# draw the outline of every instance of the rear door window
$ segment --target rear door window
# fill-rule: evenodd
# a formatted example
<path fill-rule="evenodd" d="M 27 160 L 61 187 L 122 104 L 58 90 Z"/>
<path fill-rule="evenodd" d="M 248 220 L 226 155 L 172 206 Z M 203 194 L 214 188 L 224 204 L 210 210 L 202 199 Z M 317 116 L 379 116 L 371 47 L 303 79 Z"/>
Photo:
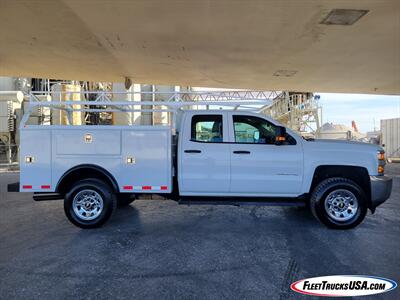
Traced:
<path fill-rule="evenodd" d="M 213 143 L 218 143 L 223 142 L 223 126 L 222 115 L 196 115 L 192 117 L 191 128 L 191 140 L 193 141 Z"/>

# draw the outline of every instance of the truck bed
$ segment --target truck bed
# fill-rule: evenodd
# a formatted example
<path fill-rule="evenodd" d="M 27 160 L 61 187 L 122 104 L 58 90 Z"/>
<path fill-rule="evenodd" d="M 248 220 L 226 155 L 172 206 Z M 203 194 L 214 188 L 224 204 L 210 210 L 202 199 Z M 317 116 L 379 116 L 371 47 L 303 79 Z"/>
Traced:
<path fill-rule="evenodd" d="M 166 126 L 38 126 L 30 125 L 21 129 L 21 148 L 20 159 L 21 163 L 20 192 L 56 192 L 57 185 L 61 177 L 71 168 L 81 165 L 95 165 L 108 171 L 114 178 L 118 185 L 120 192 L 161 193 L 171 193 L 172 181 L 171 128 Z"/>

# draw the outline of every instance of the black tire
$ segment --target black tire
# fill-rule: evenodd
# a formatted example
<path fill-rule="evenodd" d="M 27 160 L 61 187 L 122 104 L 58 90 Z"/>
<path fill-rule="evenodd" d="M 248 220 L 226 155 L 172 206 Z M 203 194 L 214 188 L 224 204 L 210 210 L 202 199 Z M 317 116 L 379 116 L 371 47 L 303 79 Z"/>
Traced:
<path fill-rule="evenodd" d="M 117 206 L 120 207 L 125 207 L 131 204 L 135 199 L 135 195 L 133 194 L 126 193 L 126 194 L 121 193 L 117 195 Z"/>
<path fill-rule="evenodd" d="M 351 180 L 344 178 L 337 177 L 333 178 L 329 178 L 322 181 L 317 185 L 312 193 L 310 201 L 310 207 L 313 214 L 319 221 L 328 227 L 334 229 L 347 229 L 354 228 L 363 221 L 367 213 L 367 198 L 365 193 L 360 186 Z M 325 203 L 328 207 L 328 211 L 331 205 L 327 203 L 328 196 L 339 190 L 340 190 L 354 195 L 357 201 L 353 201 L 358 204 L 358 208 L 354 209 L 355 213 L 352 212 L 350 218 L 346 220 L 338 220 L 344 215 L 340 212 L 335 212 L 336 216 L 336 219 L 331 216 L 328 212 Z M 350 203 L 354 203 L 351 200 Z M 349 211 L 354 211 L 350 209 Z"/>
<path fill-rule="evenodd" d="M 87 229 L 90 228 L 96 228 L 102 226 L 112 215 L 116 208 L 117 203 L 115 195 L 110 187 L 104 182 L 98 179 L 85 179 L 77 182 L 65 196 L 64 203 L 64 210 L 66 215 L 70 222 L 79 227 Z M 83 205 L 76 204 L 78 201 L 76 201 L 74 206 L 74 199 L 76 196 L 78 200 L 80 195 L 85 195 L 85 193 L 95 199 L 98 203 L 102 203 L 102 208 L 92 209 L 93 216 L 88 215 L 80 217 L 79 212 L 83 210 L 82 215 L 86 213 Z M 78 210 L 78 214 L 74 209 L 74 207 Z M 94 218 L 92 219 L 82 219 L 85 218 Z M 90 203 L 90 200 L 86 201 Z M 85 199 L 90 199 L 86 197 Z"/>

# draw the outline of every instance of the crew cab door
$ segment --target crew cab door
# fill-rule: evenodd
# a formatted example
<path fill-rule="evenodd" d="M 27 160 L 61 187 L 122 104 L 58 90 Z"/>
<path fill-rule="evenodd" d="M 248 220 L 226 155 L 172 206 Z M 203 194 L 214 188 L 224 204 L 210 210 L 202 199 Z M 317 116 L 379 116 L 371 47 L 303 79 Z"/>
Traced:
<path fill-rule="evenodd" d="M 229 117 L 231 152 L 231 177 L 230 192 L 246 195 L 283 196 L 295 196 L 299 194 L 301 189 L 302 179 L 303 153 L 301 141 L 287 134 L 286 141 L 280 145 L 275 144 L 277 128 L 278 127 L 260 116 L 231 113 Z"/>
<path fill-rule="evenodd" d="M 178 178 L 180 195 L 221 195 L 229 192 L 230 182 L 230 144 L 226 143 L 228 140 L 228 129 L 226 117 L 226 113 L 209 113 L 206 112 L 202 113 L 186 113 L 179 139 Z"/>

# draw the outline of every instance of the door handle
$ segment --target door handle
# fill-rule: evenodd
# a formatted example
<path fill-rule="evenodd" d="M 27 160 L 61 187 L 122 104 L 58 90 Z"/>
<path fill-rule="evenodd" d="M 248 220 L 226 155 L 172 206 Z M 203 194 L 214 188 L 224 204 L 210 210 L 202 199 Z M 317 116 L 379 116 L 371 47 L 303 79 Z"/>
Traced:
<path fill-rule="evenodd" d="M 249 154 L 252 152 L 248 151 L 233 151 L 234 154 Z"/>
<path fill-rule="evenodd" d="M 185 153 L 201 153 L 201 150 L 184 150 Z"/>

